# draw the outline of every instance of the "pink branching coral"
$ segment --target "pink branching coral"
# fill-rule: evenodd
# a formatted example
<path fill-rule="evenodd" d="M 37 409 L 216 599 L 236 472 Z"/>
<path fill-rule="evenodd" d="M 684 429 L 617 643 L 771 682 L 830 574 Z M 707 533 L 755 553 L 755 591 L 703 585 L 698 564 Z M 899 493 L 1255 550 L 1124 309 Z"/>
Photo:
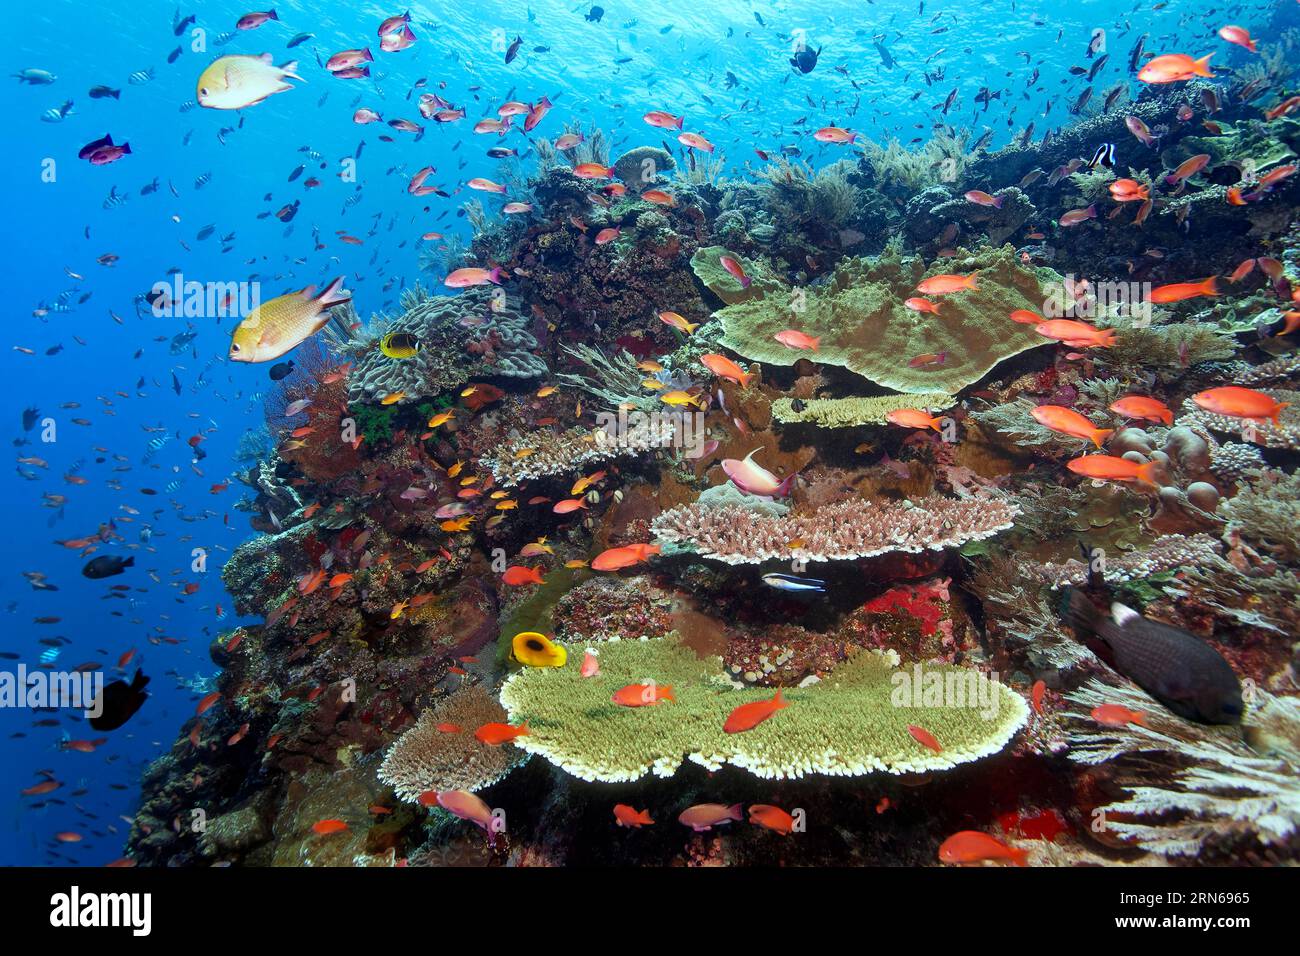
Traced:
<path fill-rule="evenodd" d="M 700 555 L 733 564 L 755 564 L 767 561 L 800 558 L 809 561 L 850 560 L 889 553 L 940 550 L 987 538 L 1011 527 L 1019 510 L 1009 501 L 994 498 L 958 500 L 932 495 L 917 502 L 850 500 L 824 506 L 809 514 L 779 517 L 736 506 L 683 505 L 660 514 L 651 527 L 660 541 L 686 546 Z"/>

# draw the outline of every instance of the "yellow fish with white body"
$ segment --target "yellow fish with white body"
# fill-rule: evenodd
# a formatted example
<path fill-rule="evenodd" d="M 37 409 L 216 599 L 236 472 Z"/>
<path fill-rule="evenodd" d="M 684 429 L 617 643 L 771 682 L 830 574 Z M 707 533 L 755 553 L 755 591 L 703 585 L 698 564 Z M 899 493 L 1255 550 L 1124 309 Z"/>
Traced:
<path fill-rule="evenodd" d="M 344 278 L 339 276 L 317 295 L 314 284 L 298 292 L 281 296 L 261 304 L 246 316 L 233 332 L 229 355 L 231 361 L 257 363 L 272 361 L 282 356 L 322 329 L 330 319 L 330 307 L 350 301 L 350 294 L 342 289 Z"/>
<path fill-rule="evenodd" d="M 298 61 L 291 61 L 281 66 L 275 66 L 270 52 L 259 55 L 229 55 L 218 58 L 203 71 L 197 82 L 196 99 L 200 106 L 213 109 L 236 110 L 259 104 L 271 95 L 293 89 L 288 79 L 304 80 L 297 73 Z"/>

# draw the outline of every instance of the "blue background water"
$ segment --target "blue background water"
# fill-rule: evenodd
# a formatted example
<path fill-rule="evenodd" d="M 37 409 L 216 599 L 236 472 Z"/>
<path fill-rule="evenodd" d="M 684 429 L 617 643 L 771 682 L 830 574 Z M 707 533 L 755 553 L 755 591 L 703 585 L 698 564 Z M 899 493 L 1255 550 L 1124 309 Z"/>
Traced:
<path fill-rule="evenodd" d="M 60 739 L 100 736 L 65 716 L 61 728 L 32 728 L 37 713 L 0 709 L 5 768 L 0 793 L 0 863 L 103 863 L 120 856 L 121 835 L 91 836 L 135 809 L 140 768 L 172 742 L 198 696 L 181 681 L 214 674 L 206 644 L 233 616 L 218 622 L 214 605 L 232 606 L 217 577 L 222 560 L 250 531 L 235 504 L 240 486 L 214 496 L 208 487 L 229 477 L 239 435 L 260 422 L 268 368 L 226 363 L 231 320 L 199 319 L 192 348 L 173 356 L 168 344 L 186 320 L 137 315 L 132 300 L 177 267 L 191 280 L 229 282 L 260 275 L 264 298 L 344 274 L 362 316 L 391 306 L 402 284 L 416 281 L 421 232 L 469 232 L 456 210 L 471 193 L 415 200 L 393 168 L 438 167 L 430 180 L 452 192 L 472 176 L 499 178 L 498 164 L 483 154 L 497 137 L 472 135 L 471 124 L 509 98 L 531 101 L 548 94 L 556 107 L 536 133 L 554 137 L 571 117 L 602 127 L 623 148 L 665 138 L 639 119 L 650 108 L 686 114 L 686 127 L 711 139 L 736 175 L 759 163 L 752 150 L 798 143 L 815 166 L 850 154 L 813 143 L 808 133 L 828 123 L 852 127 L 873 140 L 927 138 L 949 89 L 960 90 L 948 123 L 993 129 L 997 147 L 1033 119 L 1039 135 L 1069 120 L 1065 107 L 1085 85 L 1065 70 L 1082 63 L 1092 28 L 1107 29 L 1111 59 L 1095 81 L 1095 99 L 1127 73 L 1128 50 L 1141 32 L 1152 51 L 1229 54 L 1212 35 L 1226 21 L 1258 29 L 1268 7 L 1205 17 L 1218 4 L 1172 2 L 1162 9 L 1111 0 L 1026 3 L 895 0 L 780 3 L 665 0 L 651 4 L 607 2 L 601 23 L 583 19 L 591 5 L 555 1 L 411 4 L 416 44 L 405 52 L 380 53 L 375 29 L 401 5 L 278 2 L 279 20 L 215 44 L 249 8 L 221 1 L 182 6 L 207 32 L 208 52 L 190 52 L 190 35 L 173 36 L 173 4 L 145 0 L 91 4 L 49 0 L 8 9 L 5 74 L 33 66 L 58 74 L 50 87 L 0 82 L 0 109 L 8 130 L 0 168 L 7 189 L 6 338 L 0 356 L 7 438 L 19 437 L 21 409 L 32 404 L 58 421 L 58 442 L 13 449 L 49 460 L 34 482 L 9 469 L 2 478 L 8 530 L 0 579 L 1 646 L 35 667 L 42 637 L 66 636 L 57 667 L 98 660 L 108 669 L 130 647 L 153 680 L 146 708 L 92 755 L 59 750 Z M 297 57 L 306 83 L 240 114 L 178 107 L 195 96 L 195 79 L 215 54 L 269 52 L 278 64 Z M 52 542 L 91 533 L 126 505 L 143 513 L 118 529 L 132 543 L 146 520 L 154 529 L 151 551 L 107 546 L 98 553 L 135 553 L 137 566 L 121 577 L 93 583 L 79 576 L 85 558 Z M 350 119 L 357 104 L 420 122 L 411 84 L 419 79 L 469 114 L 461 124 L 430 127 L 421 141 L 378 124 L 360 128 Z M 335 80 L 315 60 L 360 45 L 374 50 L 373 80 Z M 102 169 L 77 160 L 77 149 L 106 133 L 132 146 L 133 155 Z M 66 804 L 34 809 L 18 793 L 42 767 L 55 771 Z M 786 62 L 797 29 L 825 52 L 812 75 L 793 76 Z M 354 185 L 338 181 L 336 163 L 362 141 L 359 204 L 344 210 Z M 211 426 L 200 476 L 193 472 L 186 437 Z M 176 437 L 144 465 L 148 426 L 163 426 Z M 287 183 L 308 145 L 329 165 Z M 37 318 L 31 310 L 72 289 L 71 311 Z M 303 204 L 293 224 L 256 216 L 300 198 Z M 129 457 L 130 472 L 95 463 L 94 445 Z M 982 86 L 1010 91 L 977 117 L 974 97 Z M 59 591 L 34 592 L 19 574 L 43 570 Z M 206 575 L 189 573 L 191 547 L 212 551 Z M 39 118 L 68 98 L 73 114 L 55 125 Z M 871 39 L 880 33 L 898 65 L 885 69 Z M 119 582 L 134 585 L 130 604 L 102 597 Z M 521 55 L 507 66 L 499 45 L 522 35 Z M 121 100 L 89 98 L 96 83 L 121 88 Z M 63 474 L 84 459 L 85 486 L 66 484 Z M 68 829 L 86 834 L 82 844 L 57 844 L 52 835 Z M 129 74 L 153 67 L 157 77 L 141 87 L 127 83 Z M 69 498 L 60 512 L 40 506 L 46 491 Z M 113 186 L 129 201 L 108 211 L 101 206 Z M 284 44 L 300 31 L 317 37 L 290 52 Z M 365 238 L 363 247 L 337 242 L 336 229 Z M 947 75 L 928 87 L 921 73 L 941 67 Z M 514 130 L 502 142 L 524 151 L 523 134 Z M 109 251 L 121 257 L 111 269 L 94 261 Z M 56 163 L 53 183 L 41 180 L 46 159 Z M 157 176 L 161 189 L 147 197 L 139 189 Z M 63 618 L 54 626 L 31 623 L 43 614 Z M 313 174 L 324 184 L 308 192 L 302 181 Z M 222 146 L 217 131 L 241 122 Z M 179 592 L 191 580 L 202 585 L 191 597 Z M 194 238 L 209 223 L 217 228 L 204 242 Z M 173 65 L 165 57 L 180 44 L 186 49 Z M 170 387 L 173 368 L 183 386 L 179 397 Z M 219 237 L 237 236 L 225 254 Z M 327 248 L 314 249 L 313 226 Z M 1042 78 L 1026 90 L 1034 66 Z"/>

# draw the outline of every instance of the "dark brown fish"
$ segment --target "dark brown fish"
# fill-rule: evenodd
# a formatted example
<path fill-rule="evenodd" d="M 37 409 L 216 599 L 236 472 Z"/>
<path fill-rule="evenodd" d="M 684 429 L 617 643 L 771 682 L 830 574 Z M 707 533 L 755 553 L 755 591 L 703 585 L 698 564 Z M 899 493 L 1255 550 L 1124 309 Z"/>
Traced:
<path fill-rule="evenodd" d="M 1241 688 L 1237 676 L 1224 658 L 1204 641 L 1181 629 L 1148 619 L 1121 604 L 1113 604 L 1110 616 L 1102 613 L 1082 591 L 1074 590 L 1070 594 L 1065 620 L 1081 638 L 1095 637 L 1105 646 L 1096 648 L 1105 660 L 1174 712 L 1187 719 L 1218 724 L 1239 722 L 1243 712 Z"/>

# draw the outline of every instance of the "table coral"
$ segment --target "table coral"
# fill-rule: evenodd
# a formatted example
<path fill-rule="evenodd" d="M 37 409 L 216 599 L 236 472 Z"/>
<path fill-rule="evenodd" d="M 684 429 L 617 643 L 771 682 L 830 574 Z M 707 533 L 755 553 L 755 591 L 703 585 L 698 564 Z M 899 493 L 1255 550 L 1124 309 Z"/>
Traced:
<path fill-rule="evenodd" d="M 939 665 L 899 669 L 894 655 L 860 651 L 816 684 L 781 691 L 789 706 L 748 732 L 728 734 L 722 730 L 727 717 L 738 705 L 771 698 L 770 690 L 738 689 L 723 674 L 719 657 L 702 659 L 668 639 L 611 642 L 601 645 L 601 674 L 583 679 L 575 667 L 523 671 L 507 679 L 500 696 L 513 722 L 528 721 L 531 733 L 519 741 L 523 748 L 586 780 L 627 781 L 647 775 L 672 776 L 687 758 L 714 771 L 729 763 L 764 778 L 781 779 L 816 774 L 858 776 L 878 771 L 896 774 L 943 770 L 1000 752 L 1026 722 L 1029 710 L 1020 695 L 973 669 Z M 673 688 L 676 700 L 633 709 L 613 704 L 610 697 L 623 686 L 648 681 Z M 908 726 L 921 726 L 938 740 L 943 750 L 937 754 L 918 743 Z M 920 674 L 926 697 L 909 697 L 903 688 Z"/>
<path fill-rule="evenodd" d="M 1010 321 L 1009 314 L 1017 310 L 1042 311 L 1050 286 L 1062 280 L 1048 268 L 1031 269 L 1018 263 L 1012 247 L 971 252 L 959 250 L 957 256 L 929 269 L 920 258 L 846 259 L 823 285 L 777 291 L 727 306 L 715 315 L 724 325 L 723 345 L 747 358 L 780 366 L 792 365 L 811 353 L 788 348 L 773 338 L 789 328 L 821 339 L 818 351 L 811 356 L 820 363 L 845 367 L 884 387 L 907 393 L 955 392 L 980 380 L 1000 362 L 1046 342 L 1029 327 Z M 942 272 L 979 273 L 978 288 L 938 298 L 939 314 L 921 314 L 908 309 L 903 302 L 918 295 L 915 287 L 925 277 Z M 927 353 L 946 353 L 944 361 L 912 368 L 908 360 Z"/>
<path fill-rule="evenodd" d="M 1011 527 L 1017 512 L 1015 504 L 999 499 L 952 499 L 932 495 L 915 503 L 856 499 L 826 505 L 810 513 L 777 518 L 744 508 L 685 505 L 663 512 L 651 526 L 659 540 L 729 564 L 756 564 L 771 560 L 803 559 L 812 562 L 866 558 L 893 552 L 940 550 L 987 538 Z"/>

